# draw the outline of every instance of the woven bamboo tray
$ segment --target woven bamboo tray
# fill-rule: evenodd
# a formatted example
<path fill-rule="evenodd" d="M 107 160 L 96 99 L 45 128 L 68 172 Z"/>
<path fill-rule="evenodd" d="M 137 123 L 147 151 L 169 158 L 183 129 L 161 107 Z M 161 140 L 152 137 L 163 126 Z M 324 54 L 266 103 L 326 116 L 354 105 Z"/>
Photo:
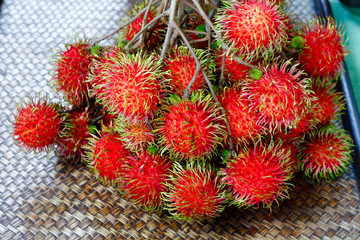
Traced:
<path fill-rule="evenodd" d="M 29 0 L 8 0 L 3 3 L 0 16 L 0 179 L 0 239 L 137 239 L 141 238 L 162 239 L 349 239 L 360 239 L 359 195 L 356 186 L 356 177 L 353 169 L 348 173 L 332 183 L 314 184 L 297 176 L 294 181 L 295 185 L 291 192 L 291 198 L 272 208 L 272 212 L 267 209 L 245 209 L 227 208 L 222 217 L 210 222 L 187 222 L 174 220 L 164 213 L 160 215 L 143 211 L 121 198 L 115 189 L 101 185 L 84 166 L 65 162 L 51 154 L 45 155 L 22 152 L 15 144 L 10 133 L 10 122 L 17 103 L 27 96 L 47 95 L 52 99 L 57 98 L 48 85 L 51 53 L 53 48 L 60 48 L 66 39 L 72 39 L 76 33 L 84 33 L 88 36 L 100 36 L 114 29 L 131 4 L 120 0 L 77 0 L 69 1 Z M 309 18 L 315 14 L 316 6 L 313 1 L 295 0 L 291 4 L 291 10 L 303 18 Z"/>

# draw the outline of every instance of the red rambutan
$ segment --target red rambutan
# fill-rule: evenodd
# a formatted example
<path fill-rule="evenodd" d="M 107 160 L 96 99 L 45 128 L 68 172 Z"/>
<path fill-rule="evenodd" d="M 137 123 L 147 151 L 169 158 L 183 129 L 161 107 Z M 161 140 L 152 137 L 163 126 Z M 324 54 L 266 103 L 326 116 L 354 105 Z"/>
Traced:
<path fill-rule="evenodd" d="M 301 119 L 305 117 L 309 110 L 310 103 L 309 90 L 309 79 L 300 79 L 302 72 L 296 70 L 296 65 L 292 66 L 288 71 L 287 68 L 290 62 L 288 61 L 280 66 L 278 64 L 274 64 L 267 68 L 263 69 L 264 75 L 258 80 L 249 81 L 243 89 L 245 95 L 250 99 L 251 99 L 250 108 L 259 112 L 259 122 L 266 124 L 271 130 L 289 128 L 295 128 Z"/>
<path fill-rule="evenodd" d="M 222 174 L 223 176 L 222 181 L 228 185 L 231 192 L 229 196 L 231 200 L 230 204 L 234 204 L 238 207 L 248 207 L 250 206 L 257 207 L 261 204 L 266 207 L 270 207 L 273 202 L 278 202 L 278 199 L 283 199 L 288 197 L 288 189 L 289 185 L 288 181 L 292 178 L 292 172 L 290 160 L 290 150 L 282 147 L 280 142 L 276 143 L 264 144 L 258 141 L 253 147 L 245 148 L 234 158 L 228 161 L 226 169 L 223 169 Z"/>
<path fill-rule="evenodd" d="M 80 108 L 69 112 L 64 122 L 65 126 L 64 133 L 57 139 L 57 143 L 60 149 L 60 154 L 65 158 L 72 158 L 75 160 L 80 160 L 84 152 L 84 147 L 88 142 L 88 137 L 90 137 L 90 132 L 88 123 L 90 120 L 90 114 L 88 108 Z"/>
<path fill-rule="evenodd" d="M 338 76 L 339 73 L 342 68 L 342 62 L 345 58 L 347 52 L 344 48 L 343 41 L 343 35 L 341 27 L 337 27 L 335 22 L 331 17 L 323 22 L 322 20 L 318 19 L 306 25 L 304 24 L 302 29 L 299 34 L 304 40 L 304 46 L 301 50 L 298 57 L 301 65 L 305 72 L 308 73 L 311 77 L 318 78 L 331 79 Z"/>
<path fill-rule="evenodd" d="M 66 45 L 66 50 L 58 54 L 55 66 L 53 79 L 52 79 L 54 87 L 59 91 L 63 92 L 65 99 L 74 105 L 81 105 L 85 101 L 89 100 L 88 92 L 90 88 L 90 83 L 86 80 L 89 75 L 89 67 L 92 60 L 90 46 L 86 43 L 81 41 L 73 44 Z"/>
<path fill-rule="evenodd" d="M 118 118 L 116 121 L 115 130 L 120 133 L 121 137 L 125 144 L 126 148 L 134 152 L 136 152 L 144 149 L 148 146 L 155 141 L 155 136 L 152 130 L 144 120 L 137 119 L 131 118 L 133 119 Z"/>
<path fill-rule="evenodd" d="M 345 171 L 348 170 L 348 167 L 352 159 L 351 155 L 353 143 L 351 137 L 342 129 L 332 125 L 328 125 L 316 130 L 314 130 L 308 133 L 307 137 L 301 146 L 299 157 L 301 161 L 301 167 L 307 177 L 312 178 L 318 181 L 323 180 L 330 181 L 339 176 Z"/>
<path fill-rule="evenodd" d="M 220 12 L 217 18 L 218 25 L 224 34 L 224 37 L 233 45 L 234 49 L 238 49 L 240 54 L 245 54 L 246 57 L 250 59 L 260 57 L 264 57 L 265 59 L 272 56 L 277 51 L 281 51 L 281 46 L 285 44 L 287 40 L 287 26 L 288 18 L 275 2 L 264 0 L 248 0 L 240 2 L 232 1 L 226 3 L 224 8 L 220 10 Z"/>
<path fill-rule="evenodd" d="M 135 204 L 139 204 L 150 210 L 159 210 L 163 207 L 164 203 L 161 197 L 162 194 L 168 190 L 167 185 L 169 181 L 169 176 L 171 172 L 172 163 L 159 155 L 151 155 L 143 151 L 143 152 L 134 156 L 130 156 L 127 161 L 123 176 L 124 181 L 124 185 L 123 189 L 125 197 L 127 197 L 132 200 Z"/>
<path fill-rule="evenodd" d="M 183 96 L 187 87 L 192 80 L 195 74 L 196 70 L 196 62 L 188 48 L 180 46 L 174 49 L 170 52 L 168 56 L 164 62 L 164 71 L 168 71 L 169 75 L 170 85 L 172 87 L 172 91 L 180 96 Z M 191 92 L 196 91 L 205 87 L 205 79 L 202 73 L 200 71 L 191 87 Z M 205 68 L 206 55 L 205 51 L 197 49 L 195 53 L 204 68 Z"/>
<path fill-rule="evenodd" d="M 88 165 L 94 172 L 96 177 L 105 183 L 115 184 L 116 183 L 122 184 L 122 180 L 117 181 L 118 178 L 122 179 L 123 174 L 125 167 L 126 160 L 130 152 L 124 147 L 124 142 L 120 140 L 120 135 L 117 133 L 113 133 L 103 132 L 99 137 L 93 136 L 86 147 L 87 150 L 85 156 Z"/>
<path fill-rule="evenodd" d="M 258 123 L 257 113 L 249 110 L 249 100 L 244 97 L 241 90 L 234 87 L 230 88 L 226 88 L 223 92 L 218 98 L 222 106 L 225 110 L 227 114 L 227 118 L 229 123 L 232 136 L 234 139 L 237 147 L 239 147 L 240 143 L 244 143 L 252 139 L 257 139 L 262 133 L 264 127 Z"/>
<path fill-rule="evenodd" d="M 156 130 L 159 134 L 161 138 L 159 142 L 163 147 L 162 152 L 169 150 L 170 156 L 179 159 L 187 159 L 191 161 L 197 159 L 203 159 L 211 156 L 213 153 L 217 145 L 221 143 L 226 133 L 222 124 L 223 118 L 218 107 L 213 103 L 210 95 L 204 96 L 202 92 L 198 92 L 191 95 L 189 99 L 182 99 L 178 96 L 174 95 L 168 99 L 169 103 L 163 106 L 162 114 L 157 120 L 159 125 Z"/>
<path fill-rule="evenodd" d="M 22 106 L 18 107 L 17 112 L 15 116 L 15 121 L 13 124 L 14 131 L 13 135 L 18 144 L 27 150 L 41 151 L 49 147 L 54 144 L 59 135 L 61 131 L 61 124 L 63 120 L 59 113 L 60 107 L 59 105 L 50 103 L 46 100 L 32 100 L 31 102 L 27 103 Z"/>
<path fill-rule="evenodd" d="M 98 75 L 99 80 L 102 84 L 95 85 L 94 95 L 100 103 L 104 104 L 111 112 L 118 114 L 122 114 L 128 117 L 151 117 L 159 102 L 161 95 L 164 91 L 164 86 L 165 82 L 161 71 L 159 62 L 154 60 L 154 55 L 146 55 L 141 52 L 134 55 L 130 55 L 120 52 L 113 58 L 101 65 L 101 69 Z"/>
<path fill-rule="evenodd" d="M 173 173 L 171 176 L 171 184 L 169 185 L 170 191 L 164 194 L 164 198 L 166 202 L 166 208 L 174 218 L 188 220 L 202 220 L 215 218 L 224 210 L 225 196 L 225 192 L 214 171 L 210 167 L 206 166 L 204 162 L 195 164 L 195 162 L 192 162 L 183 167 L 177 162 L 174 162 Z"/>

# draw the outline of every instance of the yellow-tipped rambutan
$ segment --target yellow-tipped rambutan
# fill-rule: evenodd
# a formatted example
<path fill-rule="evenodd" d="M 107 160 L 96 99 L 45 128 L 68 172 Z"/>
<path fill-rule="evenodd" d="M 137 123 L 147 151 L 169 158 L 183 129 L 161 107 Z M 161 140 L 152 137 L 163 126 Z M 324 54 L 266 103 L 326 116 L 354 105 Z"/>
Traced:
<path fill-rule="evenodd" d="M 192 161 L 196 159 L 203 159 L 212 156 L 215 149 L 223 140 L 226 135 L 223 124 L 223 117 L 219 109 L 213 101 L 211 95 L 205 95 L 201 92 L 196 93 L 191 95 L 189 99 L 182 99 L 178 96 L 174 95 L 168 99 L 168 103 L 163 106 L 161 114 L 157 120 L 158 125 L 156 130 L 160 137 L 160 141 L 159 142 L 162 147 L 162 152 L 169 151 L 171 158 L 175 157 L 177 159 L 186 159 Z"/>
<path fill-rule="evenodd" d="M 353 145 L 353 141 L 346 131 L 333 125 L 329 125 L 318 129 L 316 129 L 308 133 L 307 136 L 301 146 L 299 157 L 301 161 L 301 167 L 307 177 L 311 178 L 318 181 L 322 180 L 330 181 L 339 176 L 344 172 L 348 170 L 349 165 L 352 160 L 351 154 Z"/>
<path fill-rule="evenodd" d="M 175 219 L 183 219 L 188 221 L 195 220 L 202 220 L 211 219 L 219 216 L 224 209 L 225 197 L 225 191 L 216 174 L 217 173 L 203 162 L 197 163 L 195 162 L 187 163 L 184 168 L 179 162 L 175 162 L 174 165 L 171 177 L 171 184 L 169 184 L 170 191 L 164 194 L 164 198 L 166 202 L 166 208 Z"/>

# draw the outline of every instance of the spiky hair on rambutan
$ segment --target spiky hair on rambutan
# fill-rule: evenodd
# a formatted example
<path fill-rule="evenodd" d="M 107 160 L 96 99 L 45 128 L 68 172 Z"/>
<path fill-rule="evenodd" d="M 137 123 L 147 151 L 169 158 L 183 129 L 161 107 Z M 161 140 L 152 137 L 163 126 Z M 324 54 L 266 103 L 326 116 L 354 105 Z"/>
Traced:
<path fill-rule="evenodd" d="M 247 59 L 252 59 L 262 57 L 266 59 L 272 57 L 275 52 L 279 52 L 281 48 L 287 41 L 287 22 L 289 21 L 289 17 L 280 8 L 275 2 L 264 0 L 254 0 L 236 1 L 231 0 L 224 2 L 224 6 L 220 9 L 216 19 L 218 27 L 224 35 L 224 38 L 237 50 L 240 55 L 245 55 Z"/>
<path fill-rule="evenodd" d="M 88 107 L 81 107 L 71 110 L 69 110 L 64 121 L 64 130 L 62 135 L 58 138 L 56 142 L 59 147 L 59 152 L 61 157 L 72 159 L 76 161 L 80 160 L 83 155 L 84 151 L 84 146 L 88 143 L 88 139 L 90 136 L 89 124 L 91 117 L 91 112 Z"/>
<path fill-rule="evenodd" d="M 180 96 L 183 96 L 187 87 L 192 80 L 196 72 L 196 62 L 190 51 L 187 47 L 184 46 L 175 47 L 170 50 L 165 60 L 163 69 L 169 73 L 169 81 L 172 92 Z M 205 78 L 201 72 L 199 72 L 193 83 L 191 87 L 190 92 L 194 92 L 201 89 L 204 89 L 206 86 Z M 207 56 L 206 52 L 200 49 L 196 49 L 195 53 L 203 67 L 206 71 Z M 209 65 L 211 69 L 213 67 L 212 60 Z"/>
<path fill-rule="evenodd" d="M 210 158 L 213 154 L 217 146 L 221 145 L 226 134 L 225 128 L 223 124 L 223 116 L 217 106 L 213 101 L 211 96 L 201 92 L 197 92 L 191 95 L 189 99 L 182 99 L 178 95 L 173 95 L 167 99 L 167 103 L 164 103 L 157 119 L 155 119 L 156 124 L 156 132 L 159 136 L 159 143 L 161 147 L 161 153 L 169 151 L 170 157 L 180 160 L 185 159 L 191 161 L 198 159 Z"/>
<path fill-rule="evenodd" d="M 109 111 L 115 114 L 121 114 L 127 117 L 142 117 L 151 118 L 156 110 L 162 94 L 165 92 L 166 82 L 164 75 L 160 68 L 160 63 L 155 58 L 153 54 L 149 55 L 142 52 L 128 55 L 122 52 L 117 52 L 114 57 L 109 57 L 109 61 L 100 66 L 100 70 L 97 76 L 97 80 L 100 84 L 95 85 L 93 94 L 99 103 L 104 105 Z"/>
<path fill-rule="evenodd" d="M 259 80 L 249 80 L 243 88 L 244 95 L 251 99 L 251 103 L 249 104 L 251 111 L 255 111 L 259 112 L 259 122 L 268 126 L 270 130 L 281 130 L 287 128 L 296 128 L 300 120 L 305 117 L 309 110 L 310 104 L 310 88 L 309 79 L 303 77 L 303 72 L 296 70 L 297 65 L 293 65 L 288 69 L 290 61 L 287 61 L 282 64 L 274 63 L 262 69 L 264 73 Z"/>
<path fill-rule="evenodd" d="M 61 108 L 60 104 L 50 103 L 47 99 L 43 98 L 44 99 L 31 99 L 25 103 L 25 102 L 17 107 L 17 111 L 14 115 L 15 120 L 13 123 L 13 136 L 18 145 L 28 151 L 32 151 L 36 152 L 45 150 L 54 145 L 62 130 L 62 124 L 65 118 L 59 112 Z"/>
<path fill-rule="evenodd" d="M 250 111 L 249 105 L 250 101 L 244 95 L 241 89 L 236 87 L 223 88 L 224 89 L 218 98 L 219 102 L 226 112 L 227 120 L 228 120 L 232 136 L 236 147 L 239 148 L 241 144 L 246 143 L 250 140 L 259 139 L 260 135 L 262 135 L 265 128 L 258 122 L 257 113 L 256 111 Z M 229 141 L 229 139 L 226 140 Z"/>
<path fill-rule="evenodd" d="M 151 155 L 144 151 L 133 155 L 129 156 L 122 176 L 124 181 L 124 185 L 122 189 L 125 197 L 129 198 L 134 204 L 139 205 L 148 210 L 157 211 L 161 211 L 164 205 L 164 201 L 162 199 L 162 194 L 168 191 L 169 177 L 171 172 L 172 162 L 169 160 L 159 155 Z"/>
<path fill-rule="evenodd" d="M 91 87 L 89 82 L 86 80 L 89 75 L 89 71 L 92 60 L 90 45 L 85 41 L 80 40 L 74 43 L 65 44 L 65 51 L 59 51 L 55 57 L 54 69 L 53 71 L 52 84 L 57 91 L 62 92 L 64 97 L 70 104 L 75 105 L 80 105 L 89 100 L 89 94 L 88 92 Z"/>
<path fill-rule="evenodd" d="M 300 51 L 298 58 L 302 68 L 309 76 L 314 78 L 331 79 L 336 78 L 342 68 L 342 63 L 348 51 L 345 49 L 343 35 L 343 30 L 341 25 L 337 26 L 333 18 L 323 19 L 319 18 L 307 23 L 303 24 L 301 30 L 299 30 L 299 36 L 303 38 L 304 45 Z"/>
<path fill-rule="evenodd" d="M 170 175 L 171 184 L 169 184 L 169 191 L 163 194 L 166 204 L 165 209 L 176 219 L 182 219 L 187 221 L 198 220 L 205 220 L 212 219 L 219 216 L 224 209 L 225 199 L 226 201 L 224 186 L 220 182 L 218 177 L 214 169 L 204 162 L 196 162 L 186 163 L 184 167 L 178 162 L 173 163 L 173 170 L 171 176 Z"/>
<path fill-rule="evenodd" d="M 312 86 L 312 94 L 311 92 L 312 99 L 312 103 L 313 107 L 312 111 L 314 115 L 314 119 L 316 119 L 318 125 L 322 125 L 322 126 L 330 124 L 332 120 L 338 120 L 340 115 L 345 107 L 345 102 L 343 96 L 340 92 L 336 91 L 336 84 L 328 85 L 324 84 L 324 82 L 315 82 Z"/>
<path fill-rule="evenodd" d="M 338 177 L 347 170 L 352 160 L 352 156 L 351 156 L 353 144 L 351 137 L 347 134 L 345 130 L 333 125 L 328 125 L 312 131 L 308 133 L 308 134 L 301 146 L 299 156 L 301 163 L 301 168 L 304 172 L 305 176 L 317 181 L 323 180 L 327 181 L 331 181 L 335 178 Z"/>
<path fill-rule="evenodd" d="M 121 138 L 124 142 L 126 148 L 134 152 L 138 152 L 142 150 L 147 149 L 145 148 L 155 142 L 155 136 L 152 130 L 146 121 L 142 119 L 136 118 L 127 118 L 120 116 L 115 120 L 114 129 L 120 134 Z"/>
<path fill-rule="evenodd" d="M 160 19 L 154 27 L 149 35 L 145 37 L 145 46 L 150 49 L 155 47 L 159 45 L 162 41 L 165 36 L 165 26 Z M 129 24 L 123 29 L 123 33 L 121 34 L 120 38 L 130 42 L 136 34 L 142 29 L 146 12 L 145 12 L 136 19 Z M 129 14 L 133 17 L 141 11 L 147 5 L 147 1 L 143 2 L 145 3 L 139 4 L 135 4 L 131 13 Z M 153 20 L 156 16 L 156 8 L 151 8 L 148 14 L 145 25 Z M 131 19 L 125 18 L 124 19 L 125 22 L 127 22 Z"/>
<path fill-rule="evenodd" d="M 292 171 L 290 155 L 290 149 L 283 148 L 280 141 L 266 143 L 259 141 L 249 147 L 245 147 L 234 157 L 227 159 L 226 168 L 221 171 L 222 181 L 228 185 L 230 191 L 228 195 L 230 205 L 234 205 L 238 207 L 258 207 L 261 205 L 265 207 L 271 207 L 272 203 L 284 199 L 288 197 L 288 190 L 290 185 L 289 181 L 292 177 Z"/>
<path fill-rule="evenodd" d="M 236 62 L 233 58 L 233 56 L 229 55 L 225 52 L 220 51 L 216 51 L 215 61 L 218 68 L 219 69 L 221 69 L 223 61 L 223 57 L 225 57 L 224 68 L 224 77 L 226 81 L 230 85 L 241 85 L 243 82 L 247 77 L 251 69 L 250 67 L 240 63 Z"/>
<path fill-rule="evenodd" d="M 89 168 L 93 171 L 95 175 L 101 182 L 105 184 L 109 184 L 113 186 L 122 186 L 123 182 L 122 178 L 127 158 L 131 153 L 125 148 L 124 143 L 120 138 L 121 137 L 118 133 L 110 132 L 102 132 L 95 135 L 91 135 L 87 144 L 87 145 L 83 147 L 87 150 L 84 155 L 85 162 L 87 162 Z"/>

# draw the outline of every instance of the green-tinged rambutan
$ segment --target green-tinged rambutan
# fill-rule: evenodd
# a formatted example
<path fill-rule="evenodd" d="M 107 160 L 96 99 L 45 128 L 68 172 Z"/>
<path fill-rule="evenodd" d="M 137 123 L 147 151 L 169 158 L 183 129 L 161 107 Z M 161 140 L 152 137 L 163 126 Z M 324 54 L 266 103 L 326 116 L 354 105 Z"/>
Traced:
<path fill-rule="evenodd" d="M 140 52 L 134 55 L 132 54 L 128 55 L 119 51 L 114 57 L 110 57 L 104 64 L 100 66 L 100 70 L 96 80 L 102 84 L 96 84 L 94 91 L 94 95 L 100 103 L 104 104 L 110 111 L 116 114 L 122 114 L 128 117 L 151 117 L 159 102 L 162 93 L 164 92 L 165 82 L 162 72 L 160 68 L 160 63 L 156 61 L 154 55 L 147 55 Z"/>
<path fill-rule="evenodd" d="M 85 158 L 90 168 L 94 173 L 96 177 L 104 183 L 109 183 L 113 185 L 117 184 L 121 186 L 123 182 L 122 178 L 125 167 L 126 160 L 129 155 L 129 151 L 124 147 L 124 142 L 120 140 L 120 135 L 117 133 L 102 132 L 99 137 L 94 135 L 93 134 L 86 147 L 87 150 L 85 154 Z"/>
<path fill-rule="evenodd" d="M 15 122 L 13 122 L 13 135 L 17 143 L 26 150 L 41 151 L 46 149 L 54 144 L 58 137 L 61 131 L 61 125 L 63 121 L 63 117 L 59 113 L 60 105 L 48 102 L 48 100 L 32 100 L 22 105 L 17 108 L 17 112 L 14 116 L 15 118 Z"/>
<path fill-rule="evenodd" d="M 301 146 L 299 157 L 301 161 L 301 167 L 307 177 L 311 178 L 318 181 L 323 180 L 330 181 L 339 176 L 345 171 L 347 171 L 349 165 L 352 160 L 351 154 L 353 145 L 353 142 L 350 136 L 342 129 L 332 125 L 328 125 L 316 130 L 310 131 Z"/>
<path fill-rule="evenodd" d="M 121 138 L 124 142 L 126 147 L 127 148 L 132 151 L 135 152 L 143 150 L 148 146 L 155 142 L 155 136 L 152 130 L 149 126 L 144 120 L 133 118 L 125 118 L 121 117 L 116 120 L 116 124 L 114 129 L 120 134 Z"/>
<path fill-rule="evenodd" d="M 172 92 L 179 95 L 179 96 L 183 96 L 187 87 L 192 80 L 196 72 L 196 62 L 194 58 L 188 48 L 181 46 L 182 47 L 177 47 L 171 50 L 164 62 L 164 71 L 168 71 L 169 75 L 170 85 L 172 88 Z M 206 85 L 205 79 L 202 73 L 199 72 L 193 83 L 191 87 L 190 92 L 194 92 L 200 89 L 204 89 Z M 206 55 L 205 51 L 197 49 L 195 53 L 202 65 L 205 69 L 206 61 Z"/>
<path fill-rule="evenodd" d="M 287 22 L 289 21 L 289 17 L 283 12 L 277 4 L 271 1 L 263 0 L 248 0 L 239 2 L 229 0 L 231 1 L 225 3 L 225 7 L 220 10 L 217 18 L 218 26 L 224 34 L 225 39 L 237 49 L 239 54 L 244 54 L 249 59 L 260 57 L 266 58 L 273 56 L 275 51 L 276 52 L 280 51 L 282 46 L 287 42 Z"/>
<path fill-rule="evenodd" d="M 161 23 L 161 19 L 155 26 L 146 38 L 145 45 L 147 47 L 150 49 L 155 47 L 159 45 L 164 37 L 165 35 L 165 26 Z M 142 15 L 132 22 L 125 28 L 124 29 L 123 38 L 128 41 L 131 41 L 136 34 L 142 29 L 145 16 L 145 11 Z M 146 21 L 146 24 L 152 21 L 156 16 L 156 11 L 153 7 L 148 13 L 148 17 Z M 130 15 L 134 16 L 146 5 L 135 5 L 132 13 Z M 127 20 L 129 19 L 124 19 Z"/>
<path fill-rule="evenodd" d="M 88 137 L 90 137 L 90 132 L 88 123 L 89 123 L 91 116 L 88 108 L 79 108 L 74 110 L 70 110 L 64 122 L 65 128 L 63 134 L 58 138 L 56 142 L 59 147 L 60 151 L 60 155 L 65 158 L 72 158 L 75 160 L 80 160 L 84 152 L 84 147 L 88 142 Z"/>
<path fill-rule="evenodd" d="M 249 104 L 251 111 L 259 111 L 259 122 L 267 125 L 272 130 L 276 129 L 281 130 L 287 128 L 296 128 L 300 120 L 305 117 L 309 110 L 310 105 L 309 86 L 309 79 L 303 78 L 302 80 L 302 72 L 296 70 L 296 64 L 287 70 L 287 66 L 291 63 L 288 61 L 281 65 L 275 64 L 263 69 L 264 75 L 258 80 L 249 81 L 243 89 L 244 93 L 252 102 Z"/>
<path fill-rule="evenodd" d="M 335 83 L 329 86 L 325 86 L 322 84 L 313 84 L 312 88 L 312 92 L 311 96 L 313 96 L 312 101 L 313 108 L 312 111 L 314 114 L 314 119 L 316 119 L 318 124 L 323 125 L 329 125 L 332 120 L 338 119 L 341 112 L 345 107 L 345 103 L 343 99 L 343 95 L 335 90 Z"/>
<path fill-rule="evenodd" d="M 225 192 L 216 175 L 215 171 L 208 166 L 204 162 L 198 163 L 194 162 L 188 163 L 184 168 L 179 162 L 175 162 L 174 165 L 171 177 L 171 184 L 169 185 L 170 191 L 164 194 L 164 198 L 166 202 L 166 208 L 173 217 L 177 219 L 183 219 L 188 221 L 195 220 L 202 220 L 211 219 L 219 216 L 224 209 L 225 197 Z"/>
<path fill-rule="evenodd" d="M 75 105 L 81 105 L 84 101 L 88 101 L 89 97 L 88 92 L 91 86 L 87 79 L 89 75 L 89 69 L 92 61 L 90 45 L 83 41 L 80 41 L 75 43 L 65 45 L 67 50 L 59 52 L 56 58 L 54 73 L 52 80 L 52 82 L 56 90 L 61 92 L 64 94 L 64 98 L 72 104 Z"/>
<path fill-rule="evenodd" d="M 127 161 L 123 176 L 124 182 L 123 192 L 124 190 L 124 196 L 129 198 L 136 204 L 138 204 L 144 207 L 148 210 L 161 210 L 164 204 L 161 195 L 167 191 L 168 191 L 169 177 L 171 171 L 172 163 L 168 160 L 158 155 L 151 155 L 144 151 L 134 156 L 130 156 Z"/>
<path fill-rule="evenodd" d="M 192 161 L 196 159 L 202 159 L 211 157 L 216 148 L 223 140 L 226 135 L 223 124 L 223 117 L 221 114 L 220 110 L 212 100 L 212 97 L 201 92 L 190 95 L 190 99 L 182 99 L 178 96 L 174 95 L 168 99 L 168 103 L 164 105 L 160 116 L 156 121 L 158 124 L 156 131 L 160 136 L 160 140 L 159 142 L 162 147 L 162 152 L 169 151 L 172 158 L 174 157 L 179 160 L 184 159 Z"/>
<path fill-rule="evenodd" d="M 245 143 L 252 139 L 258 139 L 265 127 L 258 123 L 257 115 L 256 111 L 250 111 L 249 106 L 250 101 L 246 98 L 244 96 L 241 89 L 233 88 L 225 88 L 221 95 L 218 97 L 219 101 L 226 112 L 232 136 L 234 140 L 236 146 L 239 147 L 241 143 Z"/>
<path fill-rule="evenodd" d="M 314 78 L 332 79 L 338 76 L 340 71 L 342 68 L 342 62 L 345 58 L 347 51 L 344 49 L 342 27 L 337 27 L 335 21 L 331 18 L 324 20 L 317 19 L 314 21 L 303 25 L 302 29 L 299 34 L 304 40 L 304 46 L 301 50 L 298 57 L 301 65 L 305 72 Z"/>
<path fill-rule="evenodd" d="M 282 147 L 281 142 L 277 142 L 276 145 L 273 141 L 267 144 L 259 142 L 255 143 L 255 145 L 248 148 L 243 148 L 241 152 L 230 160 L 228 160 L 226 168 L 222 172 L 222 181 L 228 185 L 230 190 L 229 199 L 230 197 L 230 205 L 235 205 L 238 207 L 258 207 L 262 205 L 266 207 L 271 207 L 272 203 L 285 198 L 288 197 L 289 180 L 292 178 L 292 171 L 290 155 L 291 154 L 289 149 Z"/>
<path fill-rule="evenodd" d="M 239 63 L 232 59 L 232 57 L 230 56 L 225 55 L 224 76 L 226 82 L 233 84 L 241 85 L 242 83 L 247 77 L 251 69 L 250 67 L 243 64 Z M 219 70 L 220 69 L 221 69 L 223 61 L 223 52 L 222 54 L 220 50 L 217 54 L 216 60 L 216 64 Z"/>

